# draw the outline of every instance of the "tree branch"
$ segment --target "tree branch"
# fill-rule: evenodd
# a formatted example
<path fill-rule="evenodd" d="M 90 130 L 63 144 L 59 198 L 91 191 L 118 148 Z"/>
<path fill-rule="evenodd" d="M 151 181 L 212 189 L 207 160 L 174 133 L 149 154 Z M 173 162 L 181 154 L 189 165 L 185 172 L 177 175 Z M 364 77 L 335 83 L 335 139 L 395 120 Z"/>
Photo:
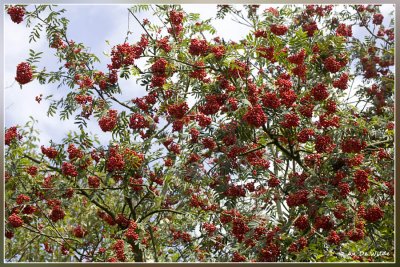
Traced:
<path fill-rule="evenodd" d="M 263 129 L 273 141 L 272 143 L 276 145 L 285 155 L 297 162 L 302 169 L 307 172 L 308 172 L 308 170 L 303 164 L 300 159 L 299 155 L 295 156 L 279 143 L 278 139 L 271 133 L 270 132 L 264 124 L 262 127 Z"/>
<path fill-rule="evenodd" d="M 158 258 L 156 246 L 155 242 L 156 242 L 154 238 L 153 231 L 153 230 L 151 226 L 152 225 L 148 225 L 148 227 L 151 239 L 154 252 L 154 256 L 155 262 L 158 262 Z"/>

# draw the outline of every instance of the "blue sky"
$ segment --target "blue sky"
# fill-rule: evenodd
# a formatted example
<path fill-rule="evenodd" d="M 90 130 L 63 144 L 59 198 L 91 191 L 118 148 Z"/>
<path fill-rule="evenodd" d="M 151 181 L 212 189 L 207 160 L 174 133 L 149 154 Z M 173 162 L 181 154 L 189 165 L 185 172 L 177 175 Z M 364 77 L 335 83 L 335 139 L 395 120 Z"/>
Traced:
<path fill-rule="evenodd" d="M 21 91 L 18 84 L 14 81 L 16 65 L 28 58 L 30 48 L 44 53 L 42 62 L 39 66 L 56 66 L 57 62 L 53 54 L 54 50 L 50 50 L 44 39 L 40 40 L 36 43 L 28 44 L 29 30 L 22 24 L 12 23 L 7 14 L 5 20 L 5 69 L 5 126 L 24 125 L 31 115 L 39 121 L 37 127 L 40 131 L 41 144 L 47 145 L 50 139 L 59 143 L 69 130 L 76 130 L 73 120 L 67 121 L 61 121 L 56 117 L 47 118 L 48 103 L 44 101 L 39 105 L 34 97 L 42 93 L 44 97 L 51 94 L 63 94 L 63 90 L 71 90 L 66 87 L 58 89 L 56 84 L 42 85 L 35 81 L 25 85 Z M 109 53 L 112 46 L 123 42 L 128 28 L 128 5 L 59 5 L 68 11 L 64 14 L 70 21 L 68 32 L 68 37 L 91 48 L 92 52 L 99 56 L 102 61 L 102 66 L 106 66 L 110 60 L 103 56 L 103 52 Z M 229 19 L 219 20 L 214 23 L 218 34 L 226 39 L 239 40 L 248 32 L 246 28 L 233 22 Z M 144 89 L 137 85 L 135 79 L 119 82 L 125 93 L 124 99 L 130 99 L 145 94 Z M 203 20 L 213 16 L 216 12 L 215 5 L 189 5 L 182 5 L 187 12 L 200 13 Z M 92 133 L 97 133 L 102 143 L 107 143 L 111 138 L 111 134 L 102 132 L 95 120 L 91 120 L 88 127 Z M 129 28 L 133 32 L 130 41 L 142 33 L 141 29 L 131 17 Z M 388 13 L 392 8 L 389 4 L 381 8 L 385 17 L 384 24 L 388 21 Z M 360 36 L 365 35 L 365 30 L 353 28 L 353 34 Z M 147 14 L 138 14 L 139 18 L 147 17 L 151 20 L 151 13 Z M 104 41 L 109 40 L 110 46 Z"/>

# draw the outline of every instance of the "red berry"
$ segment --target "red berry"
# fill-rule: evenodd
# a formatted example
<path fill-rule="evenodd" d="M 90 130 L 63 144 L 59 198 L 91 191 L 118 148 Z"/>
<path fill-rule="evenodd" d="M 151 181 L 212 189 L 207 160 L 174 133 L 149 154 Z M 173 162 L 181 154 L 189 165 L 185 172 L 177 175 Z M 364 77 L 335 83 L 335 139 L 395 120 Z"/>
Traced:
<path fill-rule="evenodd" d="M 44 146 L 41 146 L 41 150 L 43 154 L 45 154 L 48 158 L 53 159 L 57 157 L 58 153 L 56 149 L 52 147 L 45 148 Z"/>
<path fill-rule="evenodd" d="M 274 47 L 272 46 L 268 47 L 259 47 L 256 49 L 259 56 L 267 59 L 272 62 L 275 62 L 274 53 Z"/>
<path fill-rule="evenodd" d="M 169 43 L 168 37 L 163 37 L 165 38 L 161 38 L 161 39 L 156 41 L 157 45 L 157 47 L 161 48 L 162 49 L 167 53 L 171 51 L 172 49 L 173 48 L 169 45 L 168 41 Z"/>
<path fill-rule="evenodd" d="M 29 83 L 31 80 L 32 82 L 33 74 L 32 69 L 29 63 L 25 62 L 21 62 L 23 63 L 18 64 L 16 74 L 15 80 L 21 85 Z"/>
<path fill-rule="evenodd" d="M 61 220 L 65 217 L 65 213 L 64 210 L 60 207 L 62 206 L 57 205 L 55 206 L 54 206 L 51 212 L 49 218 L 54 222 L 58 222 L 56 221 Z"/>
<path fill-rule="evenodd" d="M 361 141 L 360 139 L 355 137 L 351 137 L 351 138 L 344 139 L 341 144 L 341 148 L 344 153 L 359 153 L 365 148 L 366 144 L 366 143 Z"/>
<path fill-rule="evenodd" d="M 31 175 L 32 176 L 36 176 L 38 172 L 38 168 L 35 166 L 31 166 L 26 169 L 27 173 Z"/>
<path fill-rule="evenodd" d="M 303 24 L 302 27 L 303 31 L 307 32 L 307 36 L 310 37 L 314 36 L 314 33 L 318 30 L 318 26 L 316 22 L 315 21 L 311 21 L 313 22 Z"/>
<path fill-rule="evenodd" d="M 288 57 L 288 61 L 291 63 L 298 65 L 302 65 L 306 56 L 306 52 L 304 48 L 298 52 L 298 53 Z"/>
<path fill-rule="evenodd" d="M 308 195 L 310 193 L 306 190 L 300 190 L 294 193 L 290 194 L 289 194 L 286 200 L 288 206 L 290 207 L 303 205 L 308 203 Z"/>
<path fill-rule="evenodd" d="M 164 58 L 161 58 L 156 61 L 155 61 L 151 67 L 152 72 L 155 74 L 164 74 L 166 70 L 166 67 L 168 63 Z"/>
<path fill-rule="evenodd" d="M 98 188 L 100 185 L 100 179 L 98 177 L 94 176 L 89 176 L 88 179 L 88 183 L 89 187 L 94 188 Z"/>
<path fill-rule="evenodd" d="M 284 114 L 284 120 L 279 123 L 285 128 L 290 128 L 299 126 L 299 122 L 300 123 L 298 115 L 295 113 Z"/>
<path fill-rule="evenodd" d="M 247 260 L 247 258 L 245 256 L 241 255 L 237 252 L 234 252 L 233 255 L 232 260 L 230 261 L 235 262 L 246 262 Z"/>
<path fill-rule="evenodd" d="M 209 47 L 206 40 L 191 39 L 189 47 L 189 52 L 190 54 L 195 56 L 202 55 L 202 56 L 206 54 L 207 54 Z"/>
<path fill-rule="evenodd" d="M 125 166 L 125 162 L 122 155 L 119 153 L 117 147 L 111 147 L 109 150 L 109 157 L 106 166 L 108 171 L 110 172 L 118 170 L 123 170 L 124 166 Z"/>
<path fill-rule="evenodd" d="M 170 22 L 174 25 L 178 25 L 182 23 L 183 22 L 184 14 L 181 12 L 175 10 L 171 10 L 173 11 L 170 11 L 169 16 Z"/>
<path fill-rule="evenodd" d="M 268 181 L 268 186 L 271 187 L 275 187 L 279 186 L 280 182 L 280 180 L 274 175 L 269 175 L 271 176 L 269 180 Z"/>
<path fill-rule="evenodd" d="M 315 100 L 318 101 L 322 101 L 329 97 L 329 93 L 327 89 L 327 86 L 321 83 L 316 84 L 311 90 L 311 93 Z"/>
<path fill-rule="evenodd" d="M 79 225 L 77 226 L 73 229 L 73 235 L 78 238 L 82 238 L 86 236 L 87 232 L 86 230 L 82 228 L 83 227 Z"/>
<path fill-rule="evenodd" d="M 354 183 L 356 186 L 357 190 L 361 193 L 365 193 L 369 188 L 368 172 L 367 172 L 363 170 L 357 170 L 354 175 L 354 180 L 353 178 Z"/>
<path fill-rule="evenodd" d="M 308 219 L 307 216 L 303 215 L 302 215 L 296 219 L 293 224 L 294 226 L 300 230 L 304 231 L 305 230 L 308 228 L 309 228 L 310 224 Z"/>
<path fill-rule="evenodd" d="M 288 32 L 288 27 L 284 25 L 279 25 L 273 24 L 275 25 L 271 25 L 270 29 L 273 34 L 274 32 L 274 34 L 279 36 L 282 35 L 286 34 L 287 30 Z"/>
<path fill-rule="evenodd" d="M 244 114 L 243 119 L 245 121 L 250 125 L 258 128 L 259 127 L 263 126 L 267 121 L 268 117 L 267 116 L 260 105 L 256 105 L 253 107 L 249 107 L 247 112 Z"/>
<path fill-rule="evenodd" d="M 16 6 L 12 6 L 7 9 L 7 13 L 10 15 L 12 21 L 18 24 L 22 22 L 23 20 L 24 14 L 25 16 L 25 11 L 24 7 Z"/>
<path fill-rule="evenodd" d="M 182 102 L 182 103 L 170 105 L 167 109 L 168 115 L 176 119 L 182 119 L 185 115 L 188 112 L 189 108 L 186 102 Z"/>
<path fill-rule="evenodd" d="M 22 139 L 22 137 L 19 133 L 18 135 L 17 127 L 14 126 L 9 128 L 5 131 L 5 145 L 9 145 L 8 146 L 15 140 L 18 139 Z"/>
<path fill-rule="evenodd" d="M 115 253 L 117 258 L 120 262 L 124 262 L 126 259 L 125 253 L 124 250 L 124 241 L 120 239 L 121 240 L 117 240 L 117 241 L 113 246 L 114 253 Z"/>
<path fill-rule="evenodd" d="M 365 219 L 369 222 L 375 222 L 382 219 L 384 217 L 384 213 L 380 207 L 376 205 L 375 206 L 368 208 L 365 212 L 364 219 Z"/>
<path fill-rule="evenodd" d="M 334 80 L 333 82 L 333 86 L 336 88 L 338 88 L 342 90 L 343 90 L 347 89 L 348 85 L 347 82 L 348 84 L 348 79 L 349 77 L 347 73 L 343 73 L 338 80 Z"/>
<path fill-rule="evenodd" d="M 352 37 L 352 27 L 351 25 L 347 25 L 342 23 L 341 22 L 336 30 L 336 34 L 337 36 Z"/>
<path fill-rule="evenodd" d="M 341 238 L 336 232 L 336 231 L 331 230 L 333 231 L 330 231 L 329 235 L 326 239 L 329 244 L 333 244 L 338 245 L 340 244 Z"/>
<path fill-rule="evenodd" d="M 276 109 L 279 107 L 280 107 L 281 103 L 275 92 L 267 92 L 262 98 L 261 100 L 265 108 L 269 108 Z"/>
<path fill-rule="evenodd" d="M 149 127 L 149 123 L 144 116 L 138 113 L 135 113 L 131 115 L 129 125 L 130 128 L 136 130 L 145 128 Z"/>
<path fill-rule="evenodd" d="M 22 226 L 23 224 L 23 220 L 16 214 L 15 213 L 11 214 L 8 218 L 8 221 L 11 225 L 12 227 L 17 228 Z"/>
<path fill-rule="evenodd" d="M 373 15 L 373 21 L 372 23 L 376 25 L 381 25 L 383 21 L 384 17 L 382 14 L 377 13 Z"/>
<path fill-rule="evenodd" d="M 328 72 L 335 73 L 339 71 L 342 67 L 341 63 L 340 62 L 336 60 L 334 56 L 330 56 L 324 60 L 324 66 Z"/>
<path fill-rule="evenodd" d="M 68 162 L 64 162 L 62 163 L 62 167 L 61 169 L 63 174 L 67 176 L 75 177 L 79 174 L 78 173 L 76 169 L 75 166 Z"/>
<path fill-rule="evenodd" d="M 310 137 L 312 137 L 316 134 L 315 133 L 313 129 L 308 129 L 308 128 L 300 131 L 297 136 L 297 140 L 301 143 L 305 143 L 310 140 Z"/>
<path fill-rule="evenodd" d="M 30 201 L 30 197 L 26 195 L 22 194 L 21 194 L 19 195 L 18 195 L 16 199 L 16 203 L 20 205 L 21 204 L 26 203 L 24 202 L 28 202 Z"/>
<path fill-rule="evenodd" d="M 99 125 L 103 132 L 112 131 L 115 127 L 117 123 L 117 119 L 118 113 L 116 110 L 108 110 L 107 114 L 100 119 L 99 121 Z"/>

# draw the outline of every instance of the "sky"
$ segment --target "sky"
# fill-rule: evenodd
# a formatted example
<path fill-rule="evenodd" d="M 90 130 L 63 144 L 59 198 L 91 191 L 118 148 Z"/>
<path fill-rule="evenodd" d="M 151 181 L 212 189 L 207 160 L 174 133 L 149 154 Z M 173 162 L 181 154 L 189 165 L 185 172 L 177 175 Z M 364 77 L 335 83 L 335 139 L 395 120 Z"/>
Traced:
<path fill-rule="evenodd" d="M 56 95 L 66 94 L 65 90 L 72 90 L 66 87 L 57 88 L 57 84 L 41 85 L 36 81 L 31 82 L 23 86 L 22 91 L 18 83 L 14 80 L 16 67 L 19 63 L 26 60 L 29 56 L 29 48 L 39 52 L 44 52 L 42 60 L 39 66 L 46 66 L 48 70 L 53 66 L 58 66 L 56 59 L 53 55 L 54 51 L 48 48 L 45 38 L 40 39 L 37 43 L 28 43 L 30 31 L 23 23 L 15 24 L 5 15 L 4 27 L 5 67 L 4 95 L 5 121 L 5 126 L 24 125 L 31 116 L 38 120 L 36 127 L 40 132 L 41 144 L 46 145 L 52 140 L 57 143 L 66 136 L 66 132 L 78 129 L 73 121 L 74 116 L 68 121 L 60 121 L 58 117 L 47 117 L 48 103 L 43 100 L 40 104 L 35 101 L 35 97 L 43 93 L 43 98 L 51 94 Z M 84 43 L 92 52 L 100 57 L 103 67 L 111 60 L 104 56 L 103 52 L 109 53 L 112 47 L 117 44 L 123 43 L 128 27 L 128 5 L 59 5 L 67 10 L 65 15 L 70 21 L 67 34 L 69 38 L 77 42 Z M 238 40 L 244 37 L 248 31 L 246 27 L 233 22 L 229 19 L 213 21 L 217 34 L 227 39 Z M 120 85 L 124 92 L 123 99 L 132 99 L 136 97 L 143 96 L 145 92 L 143 88 L 136 84 L 136 79 L 124 80 L 120 79 Z M 216 15 L 216 5 L 193 5 L 187 4 L 182 6 L 186 12 L 200 13 L 202 19 L 207 19 Z M 101 144 L 107 144 L 111 138 L 111 133 L 105 133 L 101 131 L 96 120 L 91 120 L 88 124 L 89 131 L 98 135 Z M 140 26 L 131 18 L 129 22 L 129 29 L 133 32 L 132 37 L 138 37 L 142 32 Z M 388 13 L 392 8 L 390 4 L 380 8 L 385 16 L 385 24 L 388 20 Z M 366 34 L 362 29 L 353 28 L 354 36 Z M 151 21 L 151 13 L 147 14 L 138 14 L 139 20 L 148 17 Z M 266 5 L 260 8 L 266 9 Z M 108 45 L 105 40 L 109 41 Z"/>

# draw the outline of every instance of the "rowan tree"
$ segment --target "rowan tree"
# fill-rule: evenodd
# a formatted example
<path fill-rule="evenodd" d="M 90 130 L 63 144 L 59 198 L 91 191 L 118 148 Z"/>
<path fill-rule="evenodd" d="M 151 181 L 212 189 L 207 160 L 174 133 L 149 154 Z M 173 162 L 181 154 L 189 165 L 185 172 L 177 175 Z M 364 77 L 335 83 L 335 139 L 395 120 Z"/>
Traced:
<path fill-rule="evenodd" d="M 47 69 L 38 67 L 43 53 L 31 50 L 29 57 L 16 66 L 16 80 L 22 87 L 36 79 L 41 85 L 54 84 L 62 90 L 62 97 L 46 96 L 41 104 L 48 105 L 48 116 L 56 120 L 75 120 L 76 131 L 65 136 L 62 142 L 40 143 L 33 122 L 5 129 L 5 180 L 6 196 L 5 211 L 6 261 L 168 262 L 185 261 L 227 262 L 262 261 L 273 262 L 394 261 L 394 174 L 393 170 L 394 94 L 394 26 L 392 17 L 385 25 L 379 5 L 283 5 L 265 8 L 255 5 L 236 6 L 218 5 L 213 20 L 202 20 L 199 14 L 187 13 L 180 5 L 138 5 L 130 7 L 128 15 L 142 35 L 134 41 L 128 30 L 125 43 L 115 44 L 108 52 L 108 62 L 102 62 L 85 44 L 69 39 L 68 19 L 62 6 L 38 5 L 5 6 L 11 20 L 32 29 L 31 42 L 44 38 L 60 64 Z M 248 32 L 241 40 L 234 41 L 218 35 L 212 23 L 229 18 L 235 23 L 247 26 Z M 131 88 L 121 88 L 119 81 L 134 79 L 147 93 L 125 102 L 119 96 L 128 95 Z M 101 144 L 89 132 L 88 121 L 98 121 L 98 132 L 113 132 L 108 144 Z M 144 20 L 137 19 L 140 12 L 149 12 L 153 15 Z M 384 255 L 373 254 L 384 251 Z"/>

